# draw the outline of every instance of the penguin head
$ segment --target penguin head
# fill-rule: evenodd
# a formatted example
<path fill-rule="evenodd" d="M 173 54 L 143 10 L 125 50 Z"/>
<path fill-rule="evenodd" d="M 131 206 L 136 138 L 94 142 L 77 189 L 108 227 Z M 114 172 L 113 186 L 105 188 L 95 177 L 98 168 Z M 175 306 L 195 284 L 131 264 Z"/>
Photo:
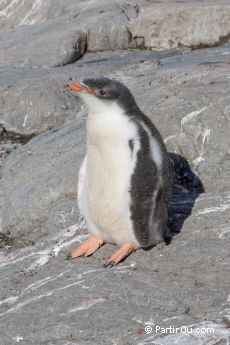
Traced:
<path fill-rule="evenodd" d="M 94 79 L 74 80 L 67 86 L 72 90 L 77 91 L 80 97 L 82 98 L 89 108 L 89 110 L 93 109 L 94 110 L 102 111 L 116 105 L 122 107 L 125 112 L 129 113 L 132 107 L 136 106 L 135 100 L 128 88 L 118 81 L 107 78 L 98 78 Z"/>

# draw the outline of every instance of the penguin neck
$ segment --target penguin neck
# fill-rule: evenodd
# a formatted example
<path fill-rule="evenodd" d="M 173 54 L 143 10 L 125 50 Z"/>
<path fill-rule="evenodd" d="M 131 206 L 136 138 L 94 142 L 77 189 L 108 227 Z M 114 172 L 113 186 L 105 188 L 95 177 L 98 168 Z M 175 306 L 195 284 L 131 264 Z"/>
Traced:
<path fill-rule="evenodd" d="M 87 106 L 89 116 L 93 115 L 94 116 L 101 116 L 104 114 L 111 114 L 109 113 L 119 114 L 123 113 L 127 117 L 134 116 L 132 115 L 137 114 L 141 113 L 141 112 L 135 101 L 133 97 L 130 97 L 124 100 L 120 99 L 118 101 L 114 100 L 104 100 L 96 97 L 90 94 L 80 94 L 81 97 Z"/>
<path fill-rule="evenodd" d="M 101 148 L 105 145 L 111 145 L 116 146 L 120 143 L 123 143 L 124 141 L 128 141 L 130 129 L 130 121 L 129 116 L 127 116 L 124 109 L 115 103 L 113 106 L 100 108 L 101 109 L 90 109 L 87 119 L 86 123 L 87 131 L 87 135 L 88 145 L 94 145 Z"/>
<path fill-rule="evenodd" d="M 117 103 L 112 101 L 108 101 L 104 102 L 99 100 L 98 102 L 96 99 L 96 102 L 91 104 L 87 104 L 88 108 L 88 116 L 101 117 L 106 115 L 111 117 L 113 113 L 114 114 L 119 114 L 124 113 L 124 111 Z M 111 116 L 109 115 L 110 113 L 111 115 Z"/>

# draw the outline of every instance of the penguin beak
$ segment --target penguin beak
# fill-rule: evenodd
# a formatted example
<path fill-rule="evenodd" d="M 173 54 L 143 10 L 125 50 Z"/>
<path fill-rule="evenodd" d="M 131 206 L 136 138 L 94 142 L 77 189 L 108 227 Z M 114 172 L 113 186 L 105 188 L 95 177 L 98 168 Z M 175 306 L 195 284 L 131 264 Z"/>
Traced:
<path fill-rule="evenodd" d="M 74 81 L 67 86 L 71 89 L 71 90 L 76 91 L 83 93 L 88 93 L 93 95 L 96 96 L 96 94 L 95 90 L 89 87 L 85 84 L 81 81 L 83 80 L 72 80 Z"/>

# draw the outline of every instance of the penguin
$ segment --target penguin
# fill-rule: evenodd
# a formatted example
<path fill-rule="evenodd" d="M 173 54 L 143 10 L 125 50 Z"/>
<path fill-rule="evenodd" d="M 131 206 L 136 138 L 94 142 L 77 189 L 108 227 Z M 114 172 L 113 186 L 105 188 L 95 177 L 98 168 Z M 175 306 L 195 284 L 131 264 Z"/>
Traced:
<path fill-rule="evenodd" d="M 112 243 L 120 246 L 108 259 L 105 266 L 113 266 L 124 260 L 130 254 L 140 248 L 149 249 L 166 239 L 167 233 L 168 203 L 171 197 L 172 183 L 171 163 L 161 135 L 149 118 L 140 110 L 133 96 L 127 87 L 118 81 L 107 78 L 95 78 L 97 79 L 72 80 L 68 86 L 70 90 L 77 92 L 88 107 L 88 114 L 86 123 L 87 135 L 87 151 L 79 171 L 77 190 L 77 199 L 80 212 L 85 218 L 88 231 L 91 235 L 86 241 L 70 252 L 69 258 L 74 258 L 91 255 L 105 243 Z"/>

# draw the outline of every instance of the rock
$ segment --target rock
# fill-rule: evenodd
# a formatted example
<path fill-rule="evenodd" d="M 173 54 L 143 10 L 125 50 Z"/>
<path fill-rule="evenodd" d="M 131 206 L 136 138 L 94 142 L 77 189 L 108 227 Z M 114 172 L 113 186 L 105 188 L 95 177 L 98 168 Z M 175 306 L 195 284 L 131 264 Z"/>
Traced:
<path fill-rule="evenodd" d="M 69 64 L 79 59 L 84 54 L 86 47 L 86 33 L 78 28 L 75 23 L 57 20 L 52 22 L 38 24 L 31 26 L 22 26 L 16 29 L 15 28 L 9 29 L 1 30 L 0 35 L 0 66 L 14 66 L 12 67 L 21 66 L 55 66 Z"/>
<path fill-rule="evenodd" d="M 129 30 L 132 35 L 132 40 L 135 46 L 156 49 L 165 49 L 181 47 L 195 47 L 213 46 L 222 44 L 230 39 L 230 29 L 228 24 L 228 20 L 230 13 L 230 5 L 226 2 L 220 5 L 219 2 L 203 3 L 195 1 L 193 2 L 188 1 L 187 3 L 169 3 L 157 4 L 141 12 L 137 19 L 130 23 Z"/>
<path fill-rule="evenodd" d="M 88 54 L 79 61 L 70 65 L 53 68 L 38 68 L 34 69 L 28 68 L 7 68 L 1 69 L 0 88 L 0 122 L 7 130 L 24 135 L 34 135 L 53 128 L 57 128 L 66 123 L 75 119 L 76 115 L 81 116 L 85 111 L 82 107 L 78 97 L 74 97 L 65 89 L 65 85 L 69 82 L 69 77 L 83 78 L 110 74 L 115 68 L 119 68 L 123 65 L 125 65 L 156 58 L 159 56 L 165 57 L 182 53 L 174 50 L 157 54 L 154 52 L 136 50 L 135 54 L 131 51 L 123 51 L 114 53 L 110 52 L 98 54 Z"/>
<path fill-rule="evenodd" d="M 62 0 L 41 0 L 37 1 L 25 0 L 21 2 L 10 0 L 4 0 L 1 2 L 0 15 L 0 25 L 4 27 L 4 26 L 8 26 L 31 25 L 62 17 L 70 17 L 68 16 L 77 17 L 82 13 L 86 14 L 85 18 L 91 19 L 97 12 L 98 14 L 100 10 L 104 10 L 106 6 L 112 5 L 110 0 L 90 1 L 86 4 L 85 0 L 81 0 L 77 1 L 66 0 L 64 4 Z M 116 0 L 118 1 L 113 1 L 113 3 L 123 3 L 123 1 Z"/>
<path fill-rule="evenodd" d="M 0 47 L 1 54 L 0 65 L 5 66 L 51 66 L 64 65 L 76 61 L 83 55 L 87 45 L 88 51 L 100 51 L 120 49 L 126 49 L 130 47 L 130 34 L 127 30 L 127 26 L 130 20 L 133 20 L 137 15 L 136 7 L 128 4 L 114 4 L 96 8 L 91 8 L 81 12 L 76 15 L 70 14 L 70 18 L 66 19 L 66 17 L 56 20 L 29 25 L 25 25 L 15 28 L 2 30 L 1 44 Z"/>
<path fill-rule="evenodd" d="M 65 257 L 70 248 L 85 239 L 85 235 L 81 233 L 77 225 L 62 230 L 59 235 L 54 236 L 52 240 L 44 237 L 43 243 L 5 253 L 0 263 L 2 277 L 0 287 L 1 300 L 0 304 L 1 342 L 5 345 L 19 342 L 23 344 L 45 344 L 49 345 L 80 344 L 100 344 L 143 344 L 151 342 L 167 345 L 174 343 L 183 344 L 206 344 L 211 341 L 226 343 L 229 337 L 229 276 L 228 272 L 229 240 L 228 211 L 218 211 L 219 204 L 227 201 L 224 195 L 204 194 L 197 199 L 193 213 L 184 224 L 182 233 L 177 235 L 169 246 L 158 246 L 149 251 L 138 250 L 118 266 L 110 269 L 102 267 L 105 259 L 115 250 L 115 246 L 105 245 L 91 257 L 67 261 Z M 162 328 L 171 327 L 184 327 L 176 332 L 156 332 L 156 325 Z M 150 333 L 145 333 L 146 326 L 151 326 Z M 186 325 L 189 329 L 189 334 L 184 334 Z M 197 332 L 191 329 L 199 329 Z"/>
<path fill-rule="evenodd" d="M 1 185 L 2 191 L 8 190 L 6 198 L 2 205 L 2 227 L 4 232 L 9 230 L 16 236 L 18 243 L 23 244 L 24 239 L 34 241 L 40 239 L 46 234 L 53 234 L 61 227 L 65 227 L 69 225 L 71 221 L 77 220 L 76 190 L 78 171 L 84 152 L 84 133 L 82 123 L 78 121 L 77 123 L 72 123 L 57 131 L 49 132 L 33 139 L 24 146 L 11 153 L 4 166 L 2 174 Z"/>
<path fill-rule="evenodd" d="M 230 91 L 228 78 L 229 68 L 229 44 L 224 47 L 194 51 L 179 55 L 144 62 L 121 67 L 119 71 L 112 74 L 116 78 L 121 78 L 133 92 L 141 107 L 161 131 L 169 151 L 179 154 L 186 157 L 195 173 L 199 176 L 207 192 L 220 192 L 229 188 L 230 174 L 230 158 L 229 154 L 230 140 L 228 134 L 230 130 L 228 95 Z"/>
<path fill-rule="evenodd" d="M 23 344 L 70 345 L 112 344 L 196 344 L 203 345 L 209 343 L 227 344 L 229 340 L 230 305 L 229 286 L 229 189 L 230 174 L 229 107 L 229 43 L 218 47 L 194 50 L 187 48 L 156 52 L 145 48 L 157 48 L 187 46 L 192 47 L 218 45 L 229 39 L 229 4 L 225 1 L 157 1 L 139 0 L 132 2 L 102 0 L 98 1 L 46 0 L 33 1 L 2 0 L 0 6 L 1 25 L 5 27 L 0 45 L 4 48 L 2 61 L 0 84 L 0 266 L 1 273 L 0 296 L 1 345 Z M 173 196 L 169 206 L 169 234 L 172 238 L 148 251 L 138 250 L 118 266 L 108 269 L 103 267 L 105 260 L 115 251 L 115 246 L 106 244 L 91 257 L 66 261 L 66 256 L 70 249 L 89 237 L 77 208 L 76 193 L 78 169 L 85 153 L 86 134 L 84 127 L 86 111 L 79 100 L 64 88 L 70 77 L 83 77 L 108 76 L 122 81 L 130 88 L 142 110 L 152 119 L 162 134 L 174 165 L 174 181 Z M 88 51 L 113 49 L 117 51 L 88 52 L 80 59 L 73 63 L 85 49 L 86 35 Z M 170 332 L 168 327 L 179 328 L 175 333 Z M 168 331 L 157 332 L 156 326 Z M 185 326 L 189 328 L 189 334 L 184 334 Z M 77 42 L 83 45 L 75 50 Z"/>
<path fill-rule="evenodd" d="M 108 76 L 121 80 L 131 89 L 140 106 L 158 127 L 164 138 L 169 151 L 186 158 L 194 171 L 203 183 L 203 187 L 207 192 L 220 193 L 228 189 L 229 173 L 229 133 L 227 117 L 229 107 L 228 106 L 229 83 L 226 77 L 229 66 L 226 62 L 229 57 L 224 53 L 228 51 L 228 46 L 211 50 L 208 54 L 201 50 L 197 51 L 165 54 L 141 51 L 139 57 L 136 52 L 129 52 L 124 59 L 124 67 L 120 63 L 120 54 L 114 56 L 110 53 L 105 54 L 99 59 L 100 54 L 91 54 L 85 57 L 85 63 L 92 71 L 95 65 L 108 71 Z M 81 116 L 77 115 L 76 124 L 71 123 L 62 129 L 39 136 L 9 155 L 4 165 L 2 173 L 1 188 L 3 197 L 2 210 L 2 224 L 4 231 L 9 231 L 20 237 L 25 233 L 27 238 L 34 237 L 32 230 L 44 228 L 49 235 L 53 232 L 53 226 L 48 225 L 57 223 L 58 213 L 65 203 L 69 204 L 69 194 L 71 189 L 75 192 L 72 181 L 77 179 L 77 173 L 84 150 L 83 142 L 84 134 Z M 120 64 L 119 72 L 112 72 L 111 67 Z M 70 156 L 59 154 L 63 150 L 70 150 Z M 75 98 L 69 93 L 62 96 L 68 99 Z M 42 181 L 38 186 L 34 181 Z M 63 184 L 59 181 L 64 176 Z M 74 148 L 77 142 L 79 147 Z M 219 61 L 216 65 L 213 61 Z M 54 194 L 57 199 L 53 200 Z M 218 145 L 218 155 L 216 149 Z"/>
<path fill-rule="evenodd" d="M 49 129 L 55 128 L 73 119 L 80 108 L 78 100 L 63 98 L 63 87 L 68 81 L 69 77 L 91 75 L 103 75 L 112 71 L 114 61 L 104 60 L 106 67 L 102 64 L 94 65 L 86 59 L 72 63 L 81 57 L 87 47 L 87 51 L 97 51 L 136 48 L 156 48 L 188 46 L 217 45 L 228 39 L 228 26 L 224 17 L 228 16 L 229 6 L 225 3 L 218 5 L 214 2 L 202 4 L 198 2 L 174 3 L 168 4 L 166 0 L 160 4 L 154 4 L 141 0 L 134 4 L 127 4 L 121 0 L 113 2 L 105 1 L 99 3 L 92 1 L 86 7 L 82 1 L 75 3 L 67 1 L 65 7 L 61 1 L 39 1 L 33 4 L 30 0 L 22 2 L 6 0 L 0 5 L 6 28 L 2 30 L 0 47 L 1 51 L 0 60 L 1 69 L 0 94 L 0 124 L 4 125 L 7 130 L 26 135 L 37 134 Z M 120 65 L 127 63 L 126 56 L 123 51 L 120 55 Z M 71 64 L 71 66 L 59 69 L 49 67 Z M 191 23 L 191 30 L 184 29 Z M 205 20 L 205 31 L 201 28 Z M 14 22 L 15 28 L 8 28 Z M 10 102 L 5 101 L 10 97 Z"/>
<path fill-rule="evenodd" d="M 4 69 L 1 74 L 0 85 L 1 92 L 0 95 L 0 123 L 9 131 L 25 135 L 32 135 L 43 132 L 52 128 L 55 128 L 75 118 L 77 109 L 79 111 L 79 100 L 69 96 L 64 93 L 65 89 L 64 87 L 67 83 L 70 75 L 58 72 L 56 69 L 51 71 L 48 69 L 18 69 L 13 70 L 9 69 Z"/>
<path fill-rule="evenodd" d="M 33 3 L 29 0 L 27 0 L 22 3 L 17 1 L 5 0 L 2 5 L 0 16 L 2 16 L 2 26 L 19 25 L 41 23 L 51 19 L 60 18 L 68 24 L 73 20 L 79 28 L 84 28 L 88 33 L 88 51 L 95 51 L 113 49 L 143 48 L 160 49 L 166 49 L 185 46 L 194 48 L 198 47 L 219 45 L 229 40 L 230 34 L 228 22 L 230 7 L 227 1 L 213 1 L 204 3 L 200 1 L 186 1 L 181 3 L 172 1 L 152 2 L 143 0 L 139 0 L 132 4 L 121 0 L 117 0 L 112 3 L 108 0 L 98 1 L 91 1 L 86 7 L 84 1 L 73 2 L 68 0 L 64 6 L 62 1 L 56 1 L 52 0 L 46 1 L 43 0 Z M 22 29 L 27 32 L 30 29 Z"/>
<path fill-rule="evenodd" d="M 84 24 L 85 29 L 88 30 L 88 41 L 87 50 L 93 52 L 97 51 L 101 51 L 123 49 L 132 48 L 130 33 L 127 29 L 129 22 L 134 20 L 137 16 L 137 7 L 129 4 L 124 3 L 120 5 L 115 5 L 112 7 L 105 9 L 101 11 L 89 21 Z"/>

